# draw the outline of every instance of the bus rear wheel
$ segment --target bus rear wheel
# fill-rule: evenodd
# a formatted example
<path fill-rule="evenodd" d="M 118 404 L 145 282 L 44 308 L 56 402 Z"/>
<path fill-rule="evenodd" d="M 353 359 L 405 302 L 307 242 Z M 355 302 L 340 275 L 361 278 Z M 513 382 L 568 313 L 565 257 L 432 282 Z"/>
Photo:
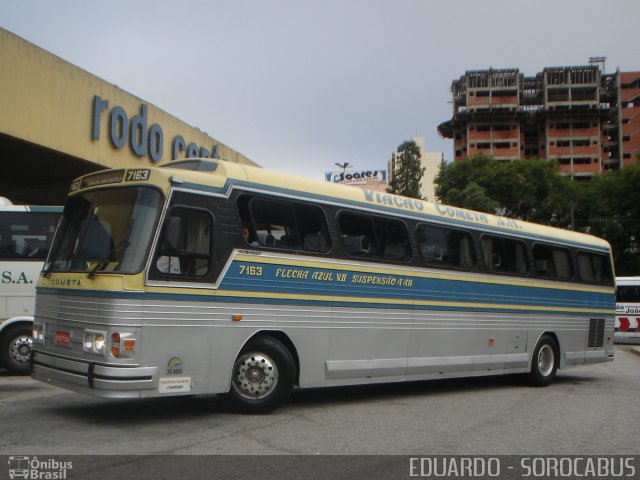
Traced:
<path fill-rule="evenodd" d="M 10 327 L 2 335 L 0 339 L 0 359 L 2 364 L 9 372 L 19 374 L 28 374 L 30 371 L 30 356 L 32 345 L 32 328 L 28 325 L 18 324 Z"/>
<path fill-rule="evenodd" d="M 554 338 L 549 335 L 543 335 L 540 339 L 533 353 L 532 364 L 531 371 L 528 378 L 531 385 L 540 387 L 549 385 L 554 379 L 558 368 L 558 345 Z"/>
<path fill-rule="evenodd" d="M 259 337 L 250 341 L 239 354 L 234 364 L 231 379 L 231 387 L 226 397 L 233 407 L 245 413 L 270 413 L 285 402 L 292 392 L 295 381 L 295 364 L 291 354 L 282 343 L 272 337 Z"/>

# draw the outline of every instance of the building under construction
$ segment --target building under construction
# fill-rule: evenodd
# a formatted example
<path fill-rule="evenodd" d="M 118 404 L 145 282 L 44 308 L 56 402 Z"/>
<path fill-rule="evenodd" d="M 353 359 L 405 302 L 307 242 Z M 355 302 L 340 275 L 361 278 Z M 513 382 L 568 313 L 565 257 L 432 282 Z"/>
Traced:
<path fill-rule="evenodd" d="M 453 118 L 437 128 L 444 138 L 454 138 L 454 157 L 456 161 L 481 153 L 499 160 L 535 157 L 558 160 L 561 171 L 579 178 L 587 178 L 595 173 L 620 168 L 635 163 L 640 152 L 640 72 L 619 72 L 604 74 L 596 64 L 587 66 L 546 68 L 534 77 L 526 77 L 516 69 L 492 69 L 466 72 L 460 79 L 452 82 Z"/>

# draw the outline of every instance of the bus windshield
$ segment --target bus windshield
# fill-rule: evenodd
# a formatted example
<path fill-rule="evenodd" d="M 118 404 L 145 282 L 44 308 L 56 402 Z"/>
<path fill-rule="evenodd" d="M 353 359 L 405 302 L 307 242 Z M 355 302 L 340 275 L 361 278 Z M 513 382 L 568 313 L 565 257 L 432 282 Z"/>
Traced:
<path fill-rule="evenodd" d="M 148 187 L 124 187 L 126 188 L 103 189 L 87 192 L 70 197 L 65 206 L 62 220 L 49 256 L 44 268 L 44 272 L 88 272 L 92 275 L 99 271 L 133 274 L 141 271 L 148 252 L 154 230 L 162 205 L 162 195 L 155 189 Z"/>

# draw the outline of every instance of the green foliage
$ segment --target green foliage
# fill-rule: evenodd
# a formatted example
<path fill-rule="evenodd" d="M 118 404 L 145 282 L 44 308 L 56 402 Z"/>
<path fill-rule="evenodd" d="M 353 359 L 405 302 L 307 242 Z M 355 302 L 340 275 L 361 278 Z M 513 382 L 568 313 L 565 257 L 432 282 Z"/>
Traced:
<path fill-rule="evenodd" d="M 566 176 L 560 175 L 556 162 L 537 159 L 524 159 L 511 162 L 500 162 L 481 154 L 458 162 L 443 165 L 435 180 L 437 197 L 446 204 L 564 228 L 572 228 L 604 238 L 612 245 L 617 275 L 636 275 L 640 274 L 640 163 L 592 177 L 590 181 L 577 182 Z"/>
<path fill-rule="evenodd" d="M 403 142 L 398 148 L 396 156 L 396 165 L 393 177 L 389 183 L 388 192 L 413 198 L 421 199 L 420 190 L 421 180 L 424 174 L 425 168 L 421 166 L 421 156 L 420 149 L 416 143 L 412 140 Z"/>
<path fill-rule="evenodd" d="M 491 213 L 498 213 L 513 218 L 562 226 L 570 225 L 570 205 L 574 195 L 572 182 L 566 177 L 560 175 L 556 163 L 545 160 L 536 159 L 516 160 L 512 162 L 500 162 L 483 155 L 477 155 L 455 163 L 443 164 L 439 173 L 435 180 L 437 196 L 443 203 Z"/>
<path fill-rule="evenodd" d="M 640 274 L 638 243 L 640 236 L 640 163 L 593 177 L 591 181 L 580 184 L 577 189 L 578 199 L 576 203 L 576 228 L 606 239 L 612 245 L 616 267 L 617 275 L 636 275 Z"/>

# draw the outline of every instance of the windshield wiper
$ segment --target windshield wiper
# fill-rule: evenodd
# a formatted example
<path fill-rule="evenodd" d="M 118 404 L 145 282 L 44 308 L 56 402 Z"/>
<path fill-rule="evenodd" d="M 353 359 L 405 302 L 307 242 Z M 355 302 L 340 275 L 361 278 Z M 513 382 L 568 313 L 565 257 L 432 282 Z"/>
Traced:
<path fill-rule="evenodd" d="M 124 249 L 121 254 L 124 256 L 125 251 L 131 243 L 128 237 L 120 242 L 112 248 L 107 257 L 99 261 L 94 267 L 88 274 L 88 279 L 93 279 L 95 276 L 98 269 L 104 269 L 112 259 L 116 259 L 121 249 Z M 127 231 L 129 236 L 131 234 L 135 218 L 131 217 Z M 120 265 L 121 261 L 118 261 L 116 268 Z"/>
<path fill-rule="evenodd" d="M 51 261 L 46 268 L 41 271 L 43 272 L 41 272 L 44 277 L 45 278 L 49 278 L 51 274 L 51 271 L 53 267 L 53 261 Z"/>
<path fill-rule="evenodd" d="M 112 260 L 116 258 L 120 251 L 120 250 L 124 248 L 123 253 L 130 244 L 129 239 L 124 239 L 117 245 L 112 248 L 107 257 L 100 260 L 97 263 L 88 274 L 88 279 L 93 279 L 99 269 L 104 269 Z"/>

